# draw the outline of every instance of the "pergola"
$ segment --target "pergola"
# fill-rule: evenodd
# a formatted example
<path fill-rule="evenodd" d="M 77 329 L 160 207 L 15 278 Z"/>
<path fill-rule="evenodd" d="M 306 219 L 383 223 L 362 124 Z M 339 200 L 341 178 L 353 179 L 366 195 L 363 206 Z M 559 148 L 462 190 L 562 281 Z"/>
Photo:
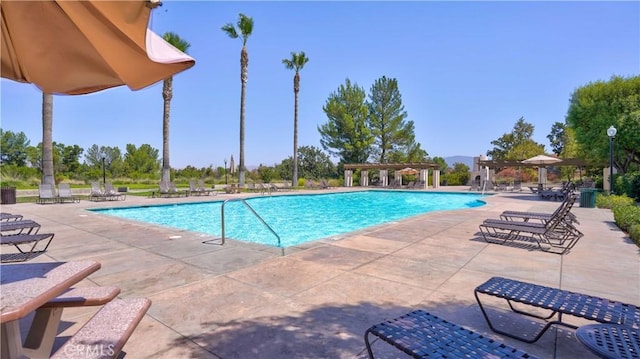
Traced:
<path fill-rule="evenodd" d="M 533 168 L 538 168 L 538 173 L 539 181 L 546 181 L 547 166 L 552 167 L 569 167 L 567 166 L 582 168 L 593 164 L 582 159 L 573 158 L 563 159 L 559 162 L 547 165 L 543 165 L 532 163 L 524 163 L 518 160 L 486 160 L 478 159 L 478 168 L 497 169 L 508 167 Z M 482 171 L 480 177 L 482 181 L 489 181 L 491 176 L 487 170 L 486 174 Z"/>
<path fill-rule="evenodd" d="M 508 167 L 540 167 L 540 164 L 535 164 L 523 163 L 517 160 L 478 160 L 478 167 L 487 167 L 491 169 L 501 168 Z M 561 162 L 554 163 L 549 165 L 555 167 L 560 166 L 564 166 L 585 167 L 591 164 L 581 159 L 571 158 L 569 159 L 561 159 Z"/>
<path fill-rule="evenodd" d="M 345 186 L 350 188 L 353 184 L 353 170 L 361 170 L 361 177 L 360 181 L 362 186 L 368 186 L 368 171 L 373 170 L 379 170 L 380 172 L 381 186 L 385 187 L 388 186 L 388 170 L 401 170 L 407 168 L 415 169 L 419 171 L 419 178 L 424 184 L 424 188 L 427 189 L 428 177 L 428 170 L 432 168 L 434 179 L 434 188 L 439 187 L 439 177 L 440 173 L 438 164 L 431 162 L 409 162 L 405 163 L 372 163 L 350 164 L 344 164 L 344 172 Z M 395 175 L 395 180 L 401 180 L 401 174 L 397 173 Z"/>

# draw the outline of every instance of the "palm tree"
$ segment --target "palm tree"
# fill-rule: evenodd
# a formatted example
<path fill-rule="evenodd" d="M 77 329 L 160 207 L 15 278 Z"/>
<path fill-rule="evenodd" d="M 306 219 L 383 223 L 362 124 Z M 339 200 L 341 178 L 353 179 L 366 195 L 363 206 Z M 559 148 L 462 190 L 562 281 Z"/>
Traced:
<path fill-rule="evenodd" d="M 245 98 L 246 84 L 248 76 L 248 52 L 246 46 L 247 41 L 253 30 L 254 23 L 252 18 L 240 13 L 237 23 L 237 29 L 231 22 L 225 25 L 220 29 L 233 39 L 240 37 L 243 44 L 241 52 L 241 95 L 240 118 L 240 140 L 239 163 L 239 186 L 244 186 L 245 176 L 244 136 L 245 110 Z"/>
<path fill-rule="evenodd" d="M 300 88 L 300 77 L 299 72 L 309 60 L 303 51 L 298 53 L 292 52 L 290 59 L 283 59 L 282 62 L 286 68 L 295 70 L 294 81 L 294 138 L 293 145 L 294 149 L 293 156 L 293 167 L 292 186 L 298 186 L 298 140 L 297 136 L 298 132 L 298 95 Z"/>
<path fill-rule="evenodd" d="M 165 182 L 170 182 L 170 159 L 169 141 L 170 127 L 170 104 L 173 94 L 173 76 L 170 76 L 163 81 L 163 89 L 162 94 L 164 102 L 163 121 L 163 152 L 162 173 L 161 180 Z M 190 46 L 190 43 L 183 39 L 182 39 L 176 34 L 172 32 L 167 32 L 163 34 L 163 39 L 182 52 L 186 53 Z"/>
<path fill-rule="evenodd" d="M 53 162 L 53 144 L 52 133 L 53 111 L 53 95 L 50 93 L 43 93 L 42 110 L 43 131 L 42 144 L 42 183 L 55 185 Z"/>

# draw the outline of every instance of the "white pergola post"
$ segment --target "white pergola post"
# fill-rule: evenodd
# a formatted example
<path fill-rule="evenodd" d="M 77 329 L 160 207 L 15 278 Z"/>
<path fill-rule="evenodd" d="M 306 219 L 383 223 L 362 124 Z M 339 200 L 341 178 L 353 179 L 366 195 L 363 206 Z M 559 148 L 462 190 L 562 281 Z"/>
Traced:
<path fill-rule="evenodd" d="M 352 187 L 352 180 L 353 182 L 352 174 L 352 170 L 345 170 L 344 173 L 344 183 L 345 187 Z"/>
<path fill-rule="evenodd" d="M 387 187 L 388 185 L 388 170 L 380 170 L 380 172 L 379 176 L 381 183 L 379 184 L 383 187 Z"/>
<path fill-rule="evenodd" d="M 440 186 L 440 170 L 433 169 L 433 188 L 439 188 Z"/>
<path fill-rule="evenodd" d="M 428 187 L 428 169 L 420 169 L 419 175 L 419 179 L 422 183 L 421 189 L 427 189 Z"/>
<path fill-rule="evenodd" d="M 538 170 L 538 179 L 539 177 L 538 183 L 544 186 L 546 186 L 547 180 L 547 169 L 544 167 L 539 167 Z"/>
<path fill-rule="evenodd" d="M 402 186 L 402 174 L 398 173 L 400 172 L 396 170 L 394 174 L 395 175 L 394 178 L 396 182 L 397 182 L 399 186 Z"/>
<path fill-rule="evenodd" d="M 361 186 L 366 187 L 369 185 L 368 171 L 366 170 L 362 170 L 361 172 L 360 183 L 361 181 Z"/>

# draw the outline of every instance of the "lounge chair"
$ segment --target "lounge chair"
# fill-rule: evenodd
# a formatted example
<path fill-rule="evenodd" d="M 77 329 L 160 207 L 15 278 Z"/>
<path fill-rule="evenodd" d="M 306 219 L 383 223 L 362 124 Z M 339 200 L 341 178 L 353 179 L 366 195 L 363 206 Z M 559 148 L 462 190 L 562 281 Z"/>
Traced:
<path fill-rule="evenodd" d="M 100 184 L 96 181 L 92 181 L 91 184 L 91 191 L 88 197 L 89 200 L 94 201 L 106 200 L 108 198 L 107 197 Z"/>
<path fill-rule="evenodd" d="M 416 310 L 402 316 L 373 326 L 366 330 L 364 337 L 369 358 L 374 358 L 369 336 L 372 335 L 393 346 L 413 358 L 536 358 L 523 351 L 496 341 L 433 315 L 423 310 Z"/>
<path fill-rule="evenodd" d="M 203 193 L 199 191 L 198 187 L 197 189 L 196 181 L 194 180 L 190 180 L 189 183 L 189 195 L 199 195 L 203 194 Z"/>
<path fill-rule="evenodd" d="M 205 185 L 204 180 L 200 179 L 198 182 L 197 191 L 198 191 L 203 194 L 208 195 L 212 193 L 213 191 L 214 195 L 217 195 L 217 192 L 214 191 L 212 187 L 212 189 L 207 189 Z"/>
<path fill-rule="evenodd" d="M 474 294 L 477 302 L 488 325 L 494 332 L 529 343 L 536 342 L 551 326 L 556 325 L 576 329 L 576 326 L 562 321 L 563 314 L 609 324 L 620 324 L 635 328 L 640 328 L 640 309 L 637 305 L 628 304 L 575 292 L 538 285 L 500 277 L 494 277 L 474 289 Z M 504 328 L 516 328 L 516 326 L 496 326 L 490 319 L 480 299 L 480 294 L 505 299 L 511 310 L 516 313 L 543 320 L 545 325 L 534 335 L 521 336 L 505 330 Z M 549 315 L 541 315 L 539 311 L 535 313 L 526 312 L 524 307 L 535 307 L 550 311 Z M 534 323 L 538 329 L 541 323 Z M 513 303 L 518 303 L 516 308 Z M 557 315 L 557 319 L 553 319 Z"/>
<path fill-rule="evenodd" d="M 45 252 L 54 237 L 54 233 L 38 234 L 29 234 L 21 233 L 23 234 L 7 235 L 0 235 L 0 245 L 12 245 L 19 251 L 16 253 L 4 253 L 0 254 L 0 262 L 4 263 L 9 262 L 17 262 L 26 261 L 35 257 Z M 36 246 L 43 241 L 46 241 L 44 248 L 36 250 Z"/>
<path fill-rule="evenodd" d="M 39 184 L 39 196 L 37 202 L 39 204 L 44 204 L 49 202 L 52 203 L 57 203 L 58 199 L 57 195 L 56 197 L 54 186 L 52 184 L 44 183 L 43 184 Z"/>
<path fill-rule="evenodd" d="M 583 235 L 573 224 L 567 217 L 572 205 L 575 201 L 575 193 L 572 201 L 569 201 L 570 205 L 561 206 L 560 210 L 556 212 L 554 216 L 544 223 L 525 222 L 499 219 L 486 219 L 479 227 L 482 235 L 485 241 L 489 243 L 494 243 L 503 244 L 510 241 L 536 242 L 538 248 L 544 251 L 559 254 L 565 254 L 572 248 Z"/>
<path fill-rule="evenodd" d="M 36 234 L 42 225 L 32 220 L 26 220 L 22 219 L 24 220 L 20 220 L 5 222 L 0 222 L 0 232 L 12 232 L 7 235 L 28 234 Z"/>
<path fill-rule="evenodd" d="M 159 195 L 162 197 L 171 197 L 175 196 L 179 197 L 183 195 L 188 196 L 189 192 L 190 191 L 181 191 L 177 190 L 177 188 L 174 182 L 170 182 L 160 181 L 159 184 Z"/>
<path fill-rule="evenodd" d="M 104 184 L 104 195 L 106 199 L 111 200 L 125 200 L 126 198 L 126 194 L 118 192 L 109 181 Z"/>
<path fill-rule="evenodd" d="M 58 186 L 58 201 L 59 203 L 63 203 L 67 201 L 69 201 L 73 203 L 80 202 L 79 198 L 75 196 L 74 196 L 68 183 L 60 183 Z"/>
<path fill-rule="evenodd" d="M 512 220 L 520 220 L 526 222 L 530 220 L 537 220 L 543 223 L 547 223 L 549 221 L 561 211 L 566 206 L 572 207 L 576 201 L 577 197 L 575 194 L 571 196 L 566 196 L 564 200 L 558 208 L 552 213 L 537 212 L 515 211 L 504 211 L 500 214 L 501 219 L 509 221 Z M 579 224 L 577 217 L 572 212 L 568 211 L 565 219 L 571 223 Z"/>
<path fill-rule="evenodd" d="M 204 184 L 204 180 L 198 180 L 198 191 L 205 193 L 207 196 L 212 193 L 215 197 L 219 193 L 214 190 L 215 184 L 213 185 L 211 185 L 211 189 L 207 189 L 207 188 Z"/>
<path fill-rule="evenodd" d="M 23 216 L 18 214 L 13 214 L 5 212 L 0 212 L 0 221 L 12 221 L 19 220 L 23 219 Z"/>

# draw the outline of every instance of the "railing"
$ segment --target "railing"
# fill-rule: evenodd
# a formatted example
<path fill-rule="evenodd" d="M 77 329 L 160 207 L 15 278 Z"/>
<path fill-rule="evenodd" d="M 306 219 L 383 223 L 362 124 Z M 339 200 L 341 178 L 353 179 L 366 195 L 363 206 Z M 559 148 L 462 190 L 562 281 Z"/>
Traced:
<path fill-rule="evenodd" d="M 282 248 L 282 255 L 284 255 L 284 249 L 281 245 L 281 239 L 279 235 L 274 231 L 272 227 L 267 224 L 264 220 L 247 202 L 244 198 L 232 198 L 226 200 L 222 203 L 221 210 L 221 230 L 222 234 L 221 241 L 220 245 L 224 245 L 225 241 L 225 205 L 229 202 L 237 201 L 241 202 L 264 224 L 268 230 L 276 236 L 277 240 L 277 246 Z M 213 240 L 206 240 L 208 241 L 203 241 L 203 243 L 208 243 Z"/>

